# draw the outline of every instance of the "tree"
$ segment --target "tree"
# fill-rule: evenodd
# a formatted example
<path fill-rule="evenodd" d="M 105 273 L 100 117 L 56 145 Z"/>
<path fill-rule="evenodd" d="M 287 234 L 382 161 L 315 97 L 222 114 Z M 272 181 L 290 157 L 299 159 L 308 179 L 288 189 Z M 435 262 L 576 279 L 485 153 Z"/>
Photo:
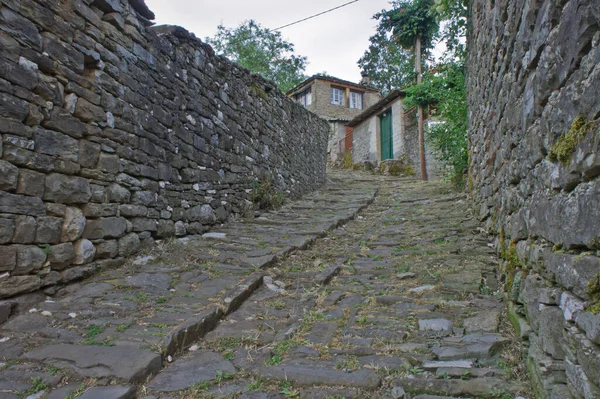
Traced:
<path fill-rule="evenodd" d="M 460 62 L 464 62 L 466 58 L 466 39 L 468 32 L 469 0 L 436 0 L 435 5 L 440 21 L 444 21 L 444 26 L 441 38 L 446 44 L 448 54 Z"/>
<path fill-rule="evenodd" d="M 440 157 L 450 168 L 450 178 L 458 186 L 464 186 L 464 172 L 468 167 L 467 112 L 465 81 L 465 63 L 454 62 L 441 65 L 431 72 L 424 75 L 422 85 L 414 85 L 406 89 L 405 106 L 419 106 L 429 109 L 432 116 L 437 117 L 438 122 L 430 124 L 428 135 L 431 145 L 437 150 Z"/>
<path fill-rule="evenodd" d="M 233 29 L 228 28 L 219 24 L 217 34 L 211 38 L 207 37 L 205 41 L 214 47 L 216 52 L 229 58 L 242 66 L 275 82 L 284 93 L 289 90 L 307 78 L 304 74 L 308 58 L 294 54 L 294 45 L 282 39 L 281 34 L 262 27 L 259 23 L 250 20 Z"/>
<path fill-rule="evenodd" d="M 386 21 L 381 19 L 376 34 L 371 37 L 369 48 L 359 60 L 358 64 L 363 74 L 368 75 L 371 80 L 371 86 L 378 88 L 384 96 L 393 90 L 402 88 L 411 84 L 415 81 L 414 62 L 414 56 L 411 52 L 404 49 L 391 39 L 391 32 L 386 32 L 385 27 Z"/>
<path fill-rule="evenodd" d="M 392 10 L 379 12 L 374 18 L 380 21 L 376 34 L 371 39 L 371 45 L 359 63 L 365 72 L 375 70 L 374 76 L 382 76 L 378 87 L 402 88 L 406 91 L 405 105 L 409 107 L 415 106 L 428 111 L 439 120 L 428 127 L 428 141 L 445 163 L 450 166 L 450 178 L 459 186 L 464 186 L 464 172 L 468 167 L 467 112 L 465 81 L 466 38 L 468 22 L 469 0 L 444 0 L 424 1 L 394 0 Z M 386 52 L 393 53 L 403 51 L 409 54 L 404 48 L 411 48 L 417 32 L 425 33 L 420 37 L 423 53 L 421 61 L 426 64 L 427 56 L 438 34 L 438 24 L 443 27 L 441 37 L 447 48 L 442 63 L 426 71 L 421 85 L 414 84 L 415 75 L 408 61 L 386 56 Z M 400 76 L 392 76 L 396 70 Z"/>
<path fill-rule="evenodd" d="M 434 41 L 439 30 L 439 26 L 435 10 L 433 0 L 402 0 L 397 3 L 397 8 L 386 12 L 387 21 L 394 35 L 395 40 L 405 49 L 413 48 L 415 53 L 415 67 L 417 79 L 417 84 L 421 84 L 422 74 L 422 51 L 427 51 L 433 47 Z M 424 120 L 424 112 L 422 106 L 418 106 L 418 123 L 420 150 L 420 163 L 422 180 L 428 180 L 427 174 L 425 151 Z"/>

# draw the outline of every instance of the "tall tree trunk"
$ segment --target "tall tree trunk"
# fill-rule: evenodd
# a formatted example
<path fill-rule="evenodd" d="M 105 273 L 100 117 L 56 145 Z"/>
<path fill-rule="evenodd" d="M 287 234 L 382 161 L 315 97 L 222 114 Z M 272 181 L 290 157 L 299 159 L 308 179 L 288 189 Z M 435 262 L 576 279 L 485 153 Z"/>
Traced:
<path fill-rule="evenodd" d="M 423 182 L 428 180 L 426 163 L 425 150 L 424 125 L 424 118 L 423 107 L 419 105 L 418 110 L 418 127 L 419 137 L 420 157 L 421 175 Z M 417 36 L 415 45 L 416 51 L 416 55 L 415 66 L 417 74 L 417 84 L 421 84 L 422 80 L 421 45 L 421 37 Z"/>

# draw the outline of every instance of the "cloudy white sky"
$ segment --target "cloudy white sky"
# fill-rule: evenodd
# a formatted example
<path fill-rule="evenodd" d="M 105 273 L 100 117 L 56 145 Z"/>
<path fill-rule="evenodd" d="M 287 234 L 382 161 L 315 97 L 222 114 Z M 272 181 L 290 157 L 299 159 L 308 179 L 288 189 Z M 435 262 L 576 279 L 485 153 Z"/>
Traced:
<path fill-rule="evenodd" d="M 309 64 L 306 72 L 309 76 L 323 71 L 342 79 L 358 82 L 360 78 L 360 70 L 357 65 L 357 61 L 368 47 L 368 39 L 375 32 L 376 22 L 371 16 L 383 9 L 389 8 L 389 0 L 361 0 L 345 7 L 294 26 L 286 28 L 281 31 L 283 38 L 293 43 L 297 54 L 308 57 Z M 172 24 L 179 25 L 194 33 L 201 39 L 214 35 L 219 24 L 229 27 L 235 27 L 245 20 L 252 19 L 271 29 L 275 28 L 343 4 L 351 0 L 146 0 L 146 4 L 155 12 L 157 24 Z"/>

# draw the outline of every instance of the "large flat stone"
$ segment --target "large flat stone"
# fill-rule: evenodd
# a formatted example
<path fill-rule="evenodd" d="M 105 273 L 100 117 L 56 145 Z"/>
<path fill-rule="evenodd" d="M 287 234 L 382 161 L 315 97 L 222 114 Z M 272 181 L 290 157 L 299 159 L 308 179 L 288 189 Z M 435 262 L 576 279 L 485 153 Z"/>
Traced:
<path fill-rule="evenodd" d="M 523 388 L 523 384 L 515 381 L 505 381 L 500 379 L 490 378 L 481 378 L 469 380 L 422 379 L 418 378 L 398 377 L 391 382 L 393 387 L 400 386 L 410 393 L 414 393 L 440 395 L 475 397 L 480 398 L 489 397 L 490 392 L 497 391 L 504 391 L 508 393 L 515 393 Z"/>
<path fill-rule="evenodd" d="M 172 280 L 172 277 L 166 274 L 157 273 L 157 274 L 144 273 L 140 273 L 135 275 L 126 277 L 124 281 L 124 285 L 128 286 L 139 287 L 153 287 L 165 290 L 168 290 Z"/>
<path fill-rule="evenodd" d="M 57 375 L 53 376 L 44 372 L 30 371 L 26 371 L 22 369 L 10 368 L 9 369 L 0 371 L 0 392 L 4 392 L 9 390 L 18 391 L 22 391 L 30 388 L 32 379 L 40 379 L 49 387 L 57 385 L 61 381 L 61 376 Z M 4 398 L 4 396 L 0 393 L 0 398 Z"/>
<path fill-rule="evenodd" d="M 208 351 L 198 351 L 193 353 L 186 357 L 176 361 L 167 368 L 160 374 L 153 379 L 148 386 L 151 390 L 162 392 L 171 392 L 186 389 L 196 384 L 213 380 L 220 371 L 224 374 L 236 372 L 235 368 L 231 362 L 223 358 L 220 354 Z"/>
<path fill-rule="evenodd" d="M 444 345 L 432 349 L 432 352 L 441 360 L 470 359 L 479 359 L 492 357 L 501 350 L 504 345 L 508 342 L 508 339 L 498 335 L 490 334 L 472 334 L 459 339 L 449 339 L 445 340 Z"/>
<path fill-rule="evenodd" d="M 583 312 L 578 316 L 577 320 L 577 324 L 585 331 L 586 335 L 590 340 L 596 344 L 600 345 L 600 315 L 595 315 L 591 313 L 587 312 Z"/>
<path fill-rule="evenodd" d="M 303 386 L 322 385 L 335 386 L 339 385 L 359 388 L 374 389 L 379 386 L 381 379 L 379 375 L 371 370 L 360 370 L 348 373 L 316 367 L 288 365 L 290 366 L 285 366 L 263 367 L 258 370 L 259 374 L 264 378 L 270 378 L 278 380 L 290 380 L 294 385 Z"/>
<path fill-rule="evenodd" d="M 481 312 L 477 315 L 471 318 L 464 319 L 464 328 L 467 333 L 492 332 L 497 332 L 499 327 L 499 313 L 493 310 Z"/>
<path fill-rule="evenodd" d="M 161 356 L 155 353 L 130 347 L 113 347 L 68 345 L 53 345 L 37 348 L 25 354 L 23 358 L 27 360 L 35 360 L 58 367 L 67 366 L 80 376 L 87 378 L 113 378 L 128 382 L 141 382 L 147 377 L 159 371 L 161 366 Z"/>
<path fill-rule="evenodd" d="M 93 387 L 85 391 L 79 398 L 80 399 L 131 399 L 135 398 L 135 394 L 136 390 L 134 386 L 128 386 L 117 385 L 113 386 L 101 386 Z"/>
<path fill-rule="evenodd" d="M 455 360 L 453 361 L 428 361 L 423 363 L 423 368 L 425 369 L 448 368 L 463 368 L 468 369 L 472 368 L 473 364 L 473 360 Z"/>
<path fill-rule="evenodd" d="M 326 345 L 332 340 L 335 335 L 338 326 L 338 322 L 317 322 L 313 327 L 306 338 L 307 341 L 315 344 L 319 344 Z"/>
<path fill-rule="evenodd" d="M 418 320 L 419 329 L 423 331 L 429 331 L 444 332 L 451 331 L 453 324 L 450 320 L 444 319 L 427 319 L 423 320 Z"/>

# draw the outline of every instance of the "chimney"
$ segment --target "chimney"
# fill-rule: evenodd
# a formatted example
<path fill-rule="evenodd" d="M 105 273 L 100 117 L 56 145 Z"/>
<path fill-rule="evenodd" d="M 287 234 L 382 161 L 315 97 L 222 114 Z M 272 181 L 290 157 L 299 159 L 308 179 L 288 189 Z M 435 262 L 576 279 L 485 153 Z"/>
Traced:
<path fill-rule="evenodd" d="M 371 82 L 371 79 L 367 73 L 362 73 L 361 76 L 362 78 L 359 84 L 365 86 L 370 86 Z"/>

